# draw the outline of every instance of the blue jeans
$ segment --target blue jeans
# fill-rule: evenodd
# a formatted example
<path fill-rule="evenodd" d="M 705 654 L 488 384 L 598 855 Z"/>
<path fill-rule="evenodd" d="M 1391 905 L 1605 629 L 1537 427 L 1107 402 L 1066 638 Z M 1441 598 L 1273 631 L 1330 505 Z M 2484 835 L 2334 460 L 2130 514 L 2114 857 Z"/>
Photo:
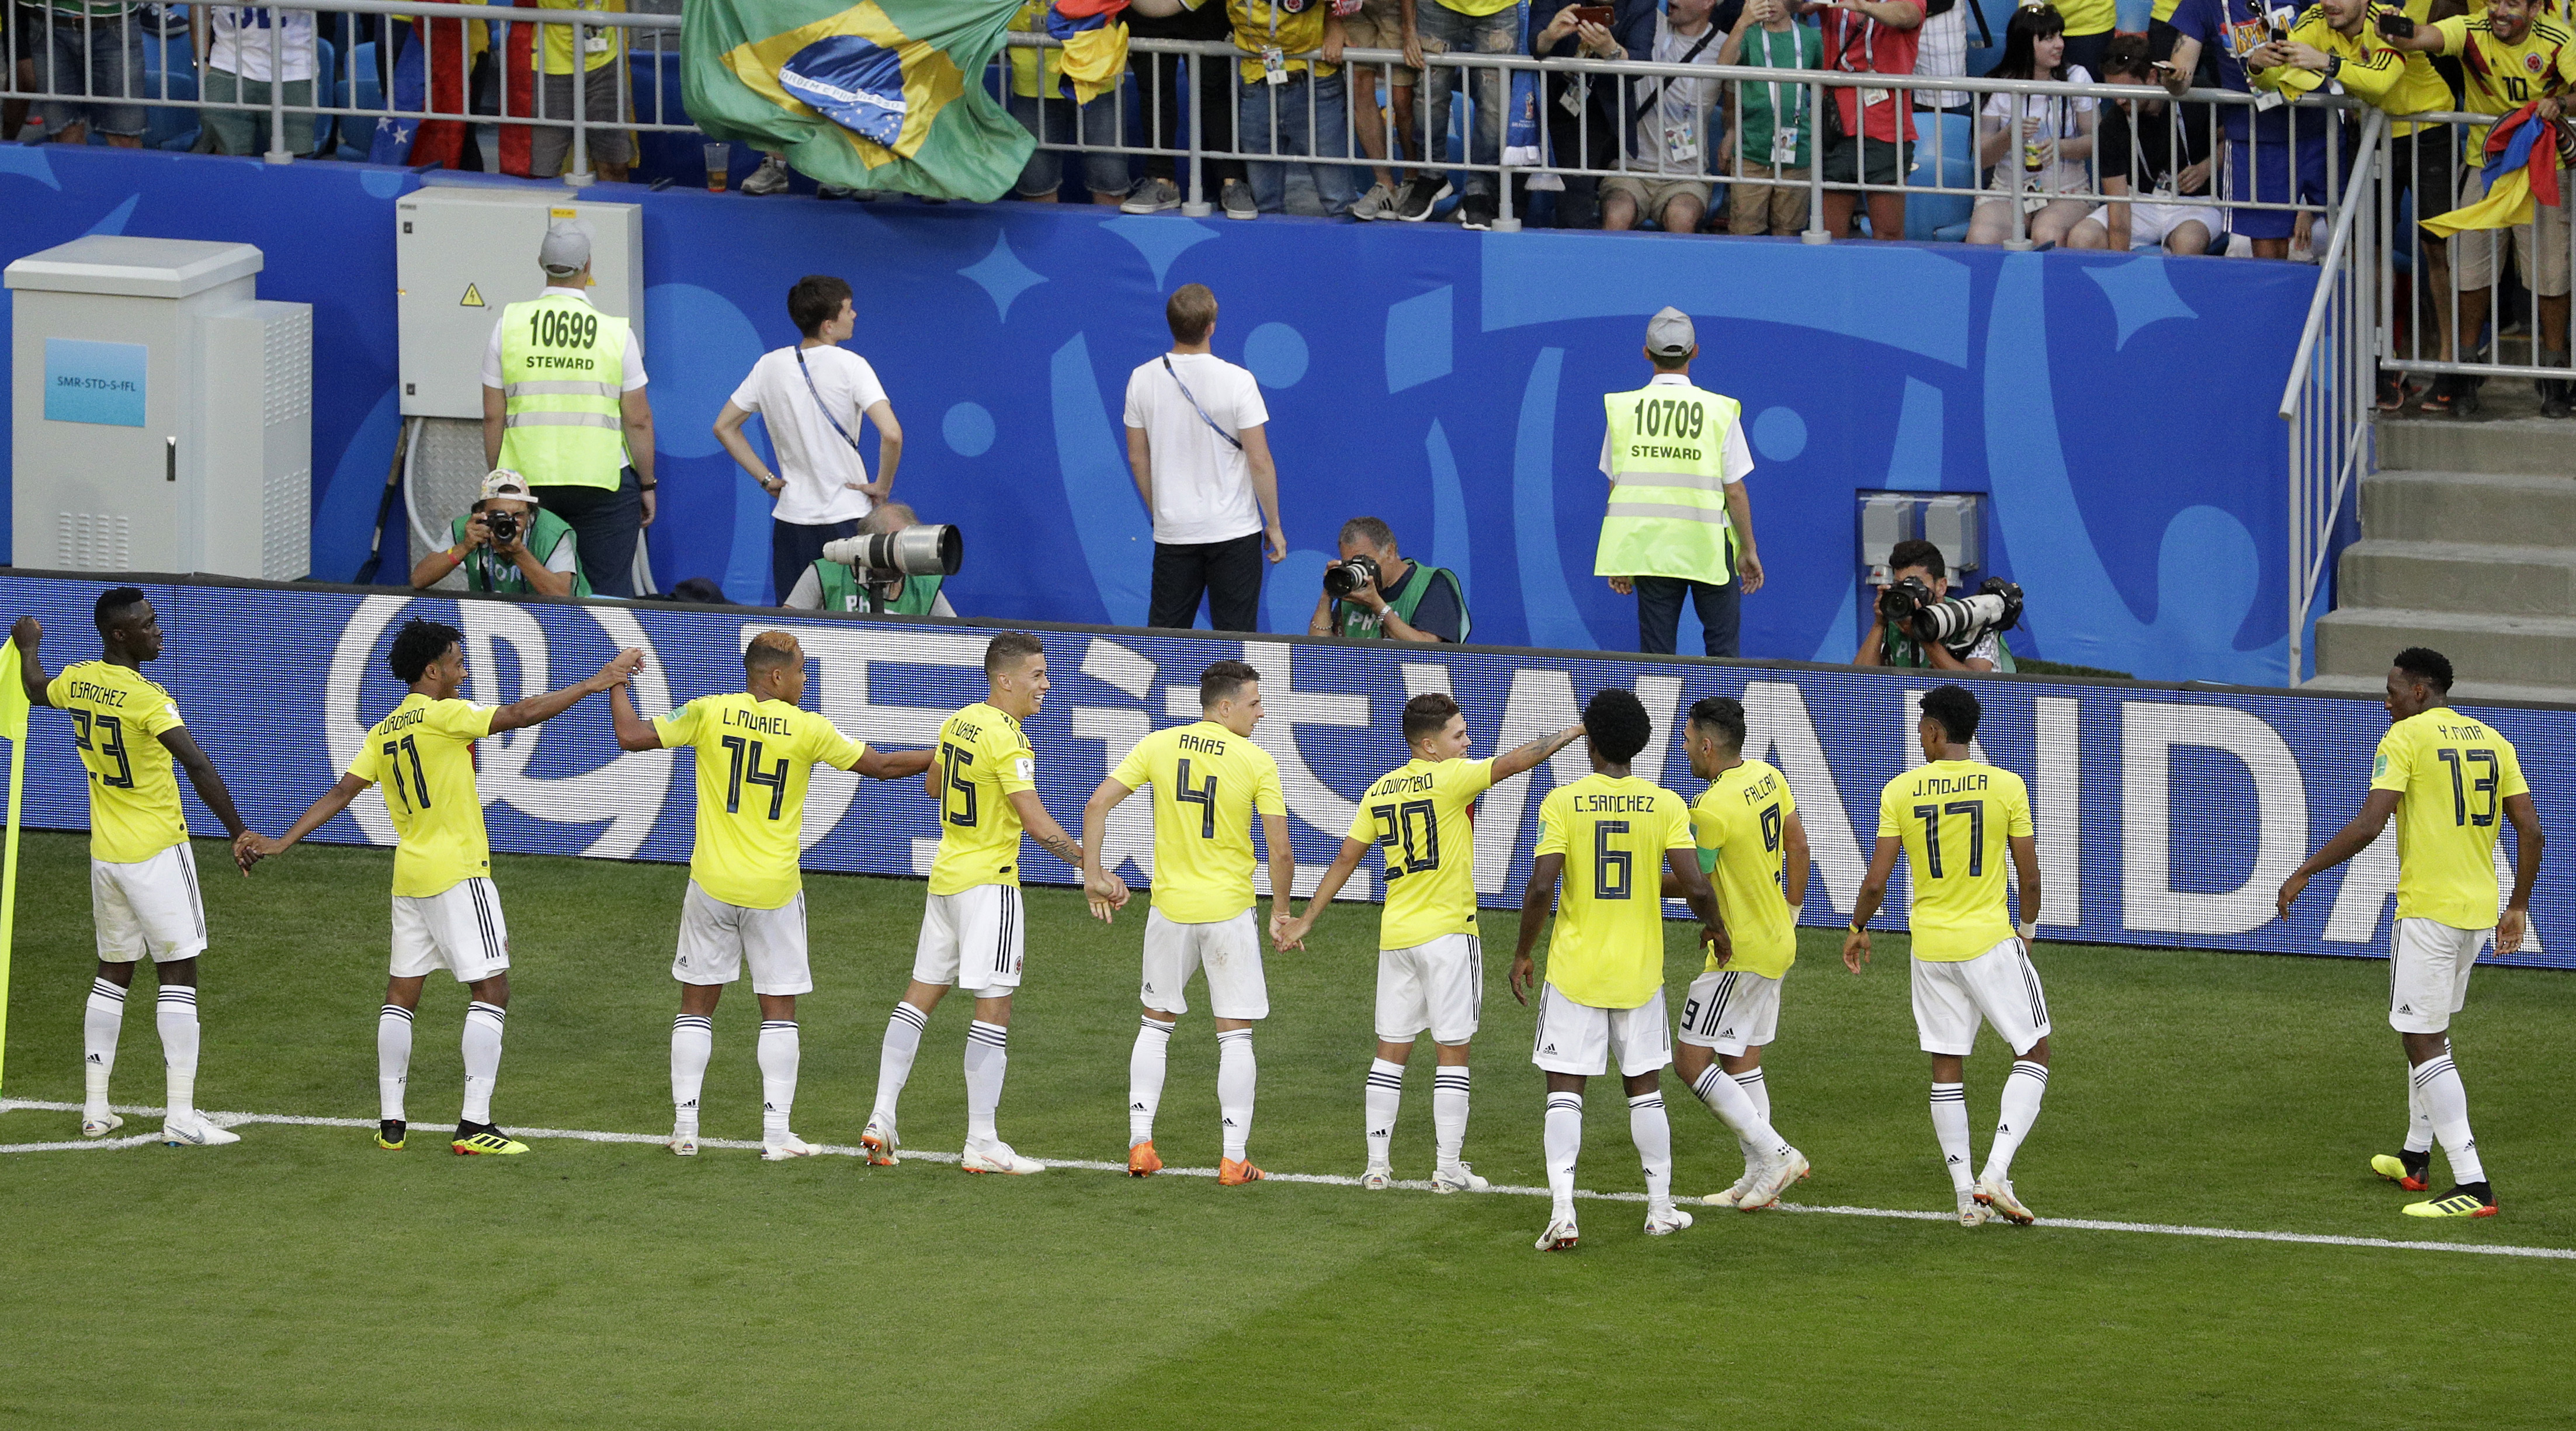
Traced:
<path fill-rule="evenodd" d="M 1465 163 L 1499 164 L 1507 105 L 1503 70 L 1494 67 L 1463 71 L 1445 66 L 1428 69 L 1424 83 L 1429 99 L 1427 115 L 1427 152 L 1436 161 L 1445 159 L 1454 85 L 1473 84 L 1473 127 L 1466 139 Z M 1417 6 L 1417 27 L 1427 52 L 1507 54 L 1519 52 L 1519 9 L 1510 7 L 1487 16 L 1469 16 L 1434 3 Z M 1471 171 L 1459 187 L 1460 194 L 1493 194 L 1492 174 Z"/>
<path fill-rule="evenodd" d="M 142 28 L 133 14 L 93 17 L 85 22 L 81 16 L 37 11 L 21 6 L 17 16 L 43 13 L 50 34 L 33 39 L 29 62 L 36 71 L 36 87 L 53 93 L 138 100 L 150 93 L 146 73 Z M 67 103 L 48 100 L 36 105 L 50 136 L 58 136 L 71 125 L 86 123 L 99 134 L 139 138 L 147 129 L 146 109 L 139 103 Z"/>
<path fill-rule="evenodd" d="M 1257 80 L 1241 86 L 1236 137 L 1243 152 L 1345 157 L 1353 152 L 1348 130 L 1344 79 L 1339 73 L 1316 80 L 1300 70 L 1285 85 L 1272 86 Z M 1343 164 L 1306 165 L 1327 215 L 1346 214 L 1357 196 L 1354 169 Z M 1247 165 L 1258 208 L 1269 213 L 1282 210 L 1287 166 L 1276 162 L 1252 162 Z"/>
<path fill-rule="evenodd" d="M 1078 142 L 1088 146 L 1113 146 L 1119 144 L 1120 95 L 1113 91 L 1079 107 L 1065 95 L 1024 96 L 1014 90 L 1007 95 L 1008 110 L 1039 142 L 1062 144 Z M 1094 193 L 1124 194 L 1129 186 L 1128 159 L 1121 153 L 1086 152 L 1081 157 L 1085 187 Z M 1027 197 L 1054 193 L 1061 187 L 1064 152 L 1042 148 L 1034 150 L 1016 185 L 1017 192 Z"/>

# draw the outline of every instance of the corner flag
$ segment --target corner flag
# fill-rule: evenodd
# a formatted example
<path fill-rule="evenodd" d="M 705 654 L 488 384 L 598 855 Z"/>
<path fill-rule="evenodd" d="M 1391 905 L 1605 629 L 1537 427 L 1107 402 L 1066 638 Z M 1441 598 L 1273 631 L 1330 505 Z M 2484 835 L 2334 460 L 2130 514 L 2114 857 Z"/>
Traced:
<path fill-rule="evenodd" d="M 14 929 L 15 889 L 19 854 L 21 803 L 25 762 L 24 752 L 31 709 L 21 677 L 21 654 L 15 640 L 0 640 L 0 736 L 10 744 L 5 854 L 0 854 L 0 1068 L 5 1068 L 5 1057 L 10 963 Z"/>

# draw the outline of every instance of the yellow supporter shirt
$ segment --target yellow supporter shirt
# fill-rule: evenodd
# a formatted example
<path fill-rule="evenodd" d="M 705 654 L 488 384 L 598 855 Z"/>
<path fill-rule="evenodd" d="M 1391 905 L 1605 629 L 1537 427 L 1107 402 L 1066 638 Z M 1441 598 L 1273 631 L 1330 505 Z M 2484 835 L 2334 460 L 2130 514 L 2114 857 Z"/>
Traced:
<path fill-rule="evenodd" d="M 1661 873 L 1668 851 L 1694 849 L 1690 812 L 1679 796 L 1637 776 L 1613 778 L 1598 772 L 1550 792 L 1541 805 L 1541 833 L 1534 855 L 1562 854 L 1565 858 L 1557 916 L 1548 951 L 1546 980 L 1572 1001 L 1592 1007 L 1626 1009 L 1644 1005 L 1662 986 L 1665 945 L 1660 895 Z"/>
<path fill-rule="evenodd" d="M 1238 736 L 1212 720 L 1155 732 L 1136 744 L 1109 775 L 1132 790 L 1151 784 L 1155 836 L 1151 906 L 1172 921 L 1210 923 L 1231 919 L 1254 904 L 1252 825 L 1254 813 L 1285 815 L 1285 803 L 1275 758 L 1247 736 Z"/>
<path fill-rule="evenodd" d="M 616 61 L 623 52 L 625 35 L 621 27 L 597 26 L 581 31 L 581 43 L 586 53 L 582 67 L 586 72 Z M 551 75 L 567 75 L 573 73 L 574 27 L 566 23 L 540 26 L 544 49 L 544 73 Z M 624 13 L 628 8 L 626 0 L 536 0 L 536 7 L 542 9 Z M 615 120 L 615 115 L 584 115 L 588 119 Z M 573 116 L 568 112 L 548 116 L 566 120 Z"/>
<path fill-rule="evenodd" d="M 801 891 L 801 819 L 813 763 L 846 769 L 858 764 L 865 744 L 851 741 L 821 714 L 737 690 L 699 698 L 652 722 L 665 748 L 695 751 L 697 815 L 690 877 L 714 899 L 742 908 L 775 909 L 791 903 Z"/>
<path fill-rule="evenodd" d="M 988 883 L 1017 886 L 1022 820 L 1008 795 L 1033 789 L 1034 755 L 1016 719 L 985 702 L 962 708 L 944 723 L 939 734 L 936 767 L 942 776 L 941 833 L 930 878 L 929 893 L 943 896 Z"/>
<path fill-rule="evenodd" d="M 185 724 L 166 690 L 131 667 L 95 660 L 75 663 L 58 673 L 46 688 L 47 701 L 72 717 L 74 747 L 89 776 L 92 858 L 111 864 L 139 863 L 189 838 L 175 777 L 175 761 L 158 737 Z"/>
<path fill-rule="evenodd" d="M 2114 28 L 2117 17 L 2116 0 L 2060 0 L 2056 7 L 2063 19 L 2064 33 L 2072 38 L 2111 32 Z M 2101 82 L 2101 76 L 2095 75 L 2095 82 Z"/>
<path fill-rule="evenodd" d="M 472 742 L 489 734 L 494 708 L 459 699 L 434 700 L 414 691 L 368 732 L 347 773 L 380 786 L 398 835 L 392 893 L 417 898 L 437 895 L 466 879 L 489 876 L 489 844 L 476 780 Z"/>
<path fill-rule="evenodd" d="M 1494 781 L 1492 760 L 1455 759 L 1431 763 L 1417 758 L 1373 783 L 1361 799 L 1347 838 L 1377 845 L 1383 856 L 1385 891 L 1380 943 L 1381 949 L 1411 949 L 1451 934 L 1477 934 L 1477 902 L 1474 881 L 1474 804 Z"/>
<path fill-rule="evenodd" d="M 2382 9 L 2396 13 L 2396 6 L 2373 6 L 2357 36 L 2348 37 L 2335 30 L 2322 5 L 2310 5 L 2289 32 L 2289 38 L 2344 60 L 2335 78 L 2346 92 L 2393 115 L 2448 111 L 2453 100 L 2448 86 L 2424 53 L 2391 48 L 2376 29 L 2376 16 Z M 2251 74 L 2253 86 L 2301 95 L 2324 88 L 2327 77 L 2310 70 L 2287 65 Z M 2395 134 L 2413 133 L 2419 125 L 2397 124 Z"/>
<path fill-rule="evenodd" d="M 2492 852 L 2500 831 L 2503 800 L 2529 791 L 2513 745 L 2485 724 L 2444 706 L 2392 724 L 2374 756 L 2371 788 L 2399 793 L 2396 826 L 2399 867 L 2396 918 L 2428 918 L 2459 929 L 2484 930 L 2495 926 L 2501 900 Z"/>
<path fill-rule="evenodd" d="M 1227 11 L 1232 23 L 1235 46 L 1247 57 L 1239 61 L 1240 79 L 1258 95 L 1266 90 L 1263 65 L 1258 57 L 1265 48 L 1276 47 L 1286 55 L 1285 70 L 1293 76 L 1310 68 L 1317 76 L 1329 77 L 1337 72 L 1338 66 L 1295 58 L 1298 54 L 1320 50 L 1324 36 L 1327 5 L 1324 0 L 1310 0 L 1303 9 L 1292 12 L 1278 7 L 1272 0 L 1228 0 Z M 1511 5 L 1517 0 L 1500 0 L 1482 14 Z M 1456 8 L 1465 9 L 1463 1 Z"/>
<path fill-rule="evenodd" d="M 2034 834 L 2025 783 L 2013 772 L 1975 761 L 1944 760 L 1928 764 L 1888 782 L 1881 797 L 1878 836 L 1902 839 L 1911 870 L 1913 894 L 1909 920 L 1914 958 L 1935 962 L 1956 962 L 1976 958 L 2016 934 L 2007 906 L 2008 838 Z"/>
<path fill-rule="evenodd" d="M 2460 57 L 2464 78 L 2463 109 L 2473 113 L 2505 115 L 2540 97 L 2564 92 L 2576 84 L 2576 36 L 2557 20 L 2546 15 L 2533 19 L 2519 43 L 2507 44 L 2494 35 L 2489 17 L 2483 15 L 2450 17 L 2433 23 L 2443 40 L 2443 55 Z M 2467 141 L 2467 164 L 2482 168 L 2488 127 L 2471 128 Z"/>
<path fill-rule="evenodd" d="M 1047 96 L 1050 100 L 1059 97 L 1063 49 L 1053 46 L 1040 50 L 1014 46 L 1005 50 L 1012 73 L 1012 92 L 1023 97 Z M 1006 28 L 1011 32 L 1043 34 L 1045 16 L 1050 7 L 1050 0 L 1025 0 Z"/>
<path fill-rule="evenodd" d="M 1784 976 L 1796 956 L 1795 917 L 1784 896 L 1785 819 L 1795 811 L 1795 801 L 1781 772 L 1764 762 L 1747 760 L 1722 772 L 1691 811 L 1700 864 L 1709 874 L 1732 949 L 1731 961 L 1721 967 L 1711 951 L 1705 968 L 1740 970 L 1776 979 Z"/>

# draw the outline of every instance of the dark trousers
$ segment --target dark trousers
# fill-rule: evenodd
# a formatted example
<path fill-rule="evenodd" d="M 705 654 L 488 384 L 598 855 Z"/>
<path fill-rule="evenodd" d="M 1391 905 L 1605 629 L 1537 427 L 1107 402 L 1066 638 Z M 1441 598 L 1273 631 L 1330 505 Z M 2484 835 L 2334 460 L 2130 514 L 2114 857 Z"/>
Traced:
<path fill-rule="evenodd" d="M 1182 110 L 1188 72 L 1184 56 L 1135 52 L 1129 58 L 1139 89 L 1141 122 L 1152 131 L 1151 145 L 1166 152 L 1147 156 L 1143 173 L 1177 182 L 1186 198 L 1188 185 L 1170 151 L 1186 150 L 1187 125 Z M 1198 86 L 1186 102 L 1200 117 L 1202 144 L 1210 150 L 1233 150 L 1236 104 L 1230 80 L 1236 56 L 1208 55 L 1199 57 Z M 1168 17 L 1126 16 L 1130 32 L 1134 38 L 1193 40 L 1228 40 L 1233 33 L 1225 5 L 1205 4 Z M 1246 179 L 1247 171 L 1241 160 L 1209 159 L 1202 175 L 1207 199 L 1214 203 L 1223 181 Z M 1125 142 L 1142 146 L 1147 140 L 1139 134 Z"/>
<path fill-rule="evenodd" d="M 820 525 L 793 524 L 773 519 L 772 534 L 773 604 L 783 604 L 802 578 L 806 569 L 822 556 L 822 548 L 827 542 L 858 535 L 860 522 L 856 519 Z"/>
<path fill-rule="evenodd" d="M 1609 76 L 1592 75 L 1583 116 L 1567 113 L 1561 98 L 1574 89 L 1575 76 L 1548 74 L 1543 109 L 1555 162 L 1596 169 L 1612 167 L 1616 154 L 1616 127 L 1608 102 L 1620 91 Z M 1555 202 L 1556 228 L 1597 228 L 1599 224 L 1597 177 L 1568 175 Z M 1526 176 L 1514 174 L 1514 210 L 1526 223 L 1530 204 Z"/>
<path fill-rule="evenodd" d="M 632 467 L 623 470 L 620 486 L 614 489 L 549 483 L 532 488 L 544 508 L 565 521 L 576 535 L 581 568 L 595 595 L 606 597 L 632 597 L 635 548 L 641 531 L 642 509 L 640 482 Z"/>
<path fill-rule="evenodd" d="M 1251 632 L 1259 630 L 1258 612 L 1263 568 L 1262 535 L 1256 532 L 1237 539 L 1203 544 L 1155 544 L 1148 625 L 1158 628 L 1188 629 L 1194 626 L 1203 594 L 1208 606 L 1213 630 Z"/>
<path fill-rule="evenodd" d="M 1686 593 L 1694 604 L 1704 629 L 1705 654 L 1714 657 L 1735 657 L 1739 650 L 1741 578 L 1719 585 L 1668 577 L 1640 576 L 1633 579 L 1639 614 L 1639 651 L 1648 654 L 1674 654 L 1682 605 Z"/>

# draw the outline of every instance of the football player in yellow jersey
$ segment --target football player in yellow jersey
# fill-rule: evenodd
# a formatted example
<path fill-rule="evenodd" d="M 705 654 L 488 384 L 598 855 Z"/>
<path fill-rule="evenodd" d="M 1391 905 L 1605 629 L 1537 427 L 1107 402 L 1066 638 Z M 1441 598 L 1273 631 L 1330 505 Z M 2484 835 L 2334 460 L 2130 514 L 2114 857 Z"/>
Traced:
<path fill-rule="evenodd" d="M 1082 848 L 1047 811 L 1034 790 L 1034 756 L 1021 724 L 1038 712 L 1050 684 L 1043 644 L 1031 634 L 1009 632 L 994 636 L 985 653 L 988 699 L 959 710 L 944 723 L 924 787 L 941 809 L 941 835 L 930 876 L 923 924 L 909 986 L 888 1020 L 874 1107 L 861 1142 L 871 1163 L 891 1166 L 898 1160 L 897 1107 L 929 1015 L 953 985 L 970 991 L 975 1003 L 963 1060 L 969 1128 L 961 1167 L 972 1173 L 1023 1174 L 1042 1172 L 1045 1165 L 1018 1154 L 998 1138 L 994 1118 L 1006 1071 L 1011 997 L 1022 976 L 1023 922 L 1018 874 L 1023 832 L 1068 865 L 1081 866 Z M 1113 875 L 1105 882 L 1123 903 L 1125 885 Z"/>
<path fill-rule="evenodd" d="M 49 681 L 38 657 L 43 625 L 31 616 L 14 623 L 23 688 L 30 706 L 60 708 L 71 717 L 75 750 L 89 777 L 93 911 L 99 967 L 85 1008 L 83 1137 L 102 1137 L 123 1125 L 109 1107 L 109 1084 L 135 964 L 149 953 L 157 979 L 156 1025 L 165 1053 L 166 1105 L 162 1141 L 174 1146 L 227 1144 L 240 1139 L 195 1112 L 194 1092 L 200 1042 L 197 957 L 208 945 L 194 856 L 172 768 L 184 767 L 201 799 L 237 840 L 245 830 L 222 778 L 190 734 L 165 689 L 141 675 L 140 664 L 160 657 L 165 642 L 154 611 L 141 589 L 125 585 L 102 592 L 92 610 L 103 648 L 99 660 L 76 662 Z"/>
<path fill-rule="evenodd" d="M 639 717 L 624 686 L 612 697 L 612 720 L 621 750 L 690 749 L 695 753 L 697 813 L 691 867 L 672 973 L 682 988 L 670 1052 L 676 1128 L 667 1146 L 681 1157 L 697 1154 L 701 1091 L 712 1048 L 712 1016 L 724 987 L 738 979 L 748 963 L 762 1019 L 755 1052 L 763 1086 L 763 1159 L 780 1162 L 817 1151 L 792 1132 L 791 1116 L 802 1053 L 795 998 L 812 990 L 800 865 L 803 807 L 814 763 L 882 780 L 916 776 L 931 763 L 928 751 L 882 752 L 848 739 L 825 716 L 800 708 L 806 684 L 806 657 L 793 634 L 774 630 L 757 634 L 744 650 L 745 689 L 699 698 L 648 722 Z"/>
<path fill-rule="evenodd" d="M 293 846 L 341 812 L 363 791 L 381 782 L 398 838 L 393 868 L 389 983 L 378 1021 L 380 1120 L 377 1146 L 400 1151 L 408 1138 L 405 1103 L 414 1017 L 427 975 L 443 967 L 468 988 L 470 1000 L 462 1032 L 463 1106 L 451 1149 L 459 1155 L 517 1155 L 528 1150 L 490 1119 L 508 1000 L 509 943 L 502 908 L 490 878 L 489 847 L 475 775 L 473 740 L 546 721 L 600 690 L 620 689 L 642 659 L 640 651 L 622 650 L 587 681 L 503 706 L 480 706 L 458 697 L 467 677 L 462 634 L 451 626 L 414 617 L 398 630 L 387 663 L 410 693 L 365 736 L 346 773 L 277 840 L 246 833 L 236 850 L 244 868 Z"/>
<path fill-rule="evenodd" d="M 2410 1191 L 2428 1191 L 2431 1144 L 2439 1137 L 2455 1184 L 2439 1197 L 2403 1208 L 2420 1217 L 2494 1217 L 2498 1205 L 2472 1138 L 2463 1083 L 2453 1063 L 2447 1029 L 2464 1002 L 2474 959 L 2490 935 L 2499 956 L 2518 952 L 2528 934 L 2528 904 L 2541 869 L 2544 836 L 2514 746 L 2491 727 L 2447 706 L 2454 669 L 2442 654 L 2418 646 L 2399 652 L 2385 680 L 2385 706 L 2393 723 L 2375 752 L 2370 790 L 2358 815 L 2284 881 L 2276 902 L 2283 919 L 2311 878 L 2363 851 L 2395 816 L 2399 873 L 2391 942 L 2391 1026 L 2398 1032 L 2410 1067 L 2410 1130 L 2400 1156 L 2376 1155 L 2372 1168 Z M 2500 912 L 2495 847 L 2502 815 L 2517 835 L 2514 882 Z"/>
<path fill-rule="evenodd" d="M 1855 975 L 1871 959 L 1867 921 L 1879 911 L 1898 858 L 1908 859 L 1913 891 L 1910 911 L 1912 1004 L 1922 1048 L 1932 1060 L 1931 1114 L 1963 1226 L 1980 1226 L 1993 1214 L 2024 1226 L 2036 1218 L 2016 1197 L 2010 1179 L 2011 1161 L 2039 1112 L 2048 1076 L 2050 1024 L 2041 985 L 2027 954 L 2041 904 L 2041 886 L 2026 786 L 2018 774 L 1972 759 L 1970 746 L 1983 713 L 1975 695 L 1954 684 L 1924 694 L 1916 734 L 1927 763 L 1883 787 L 1875 850 L 1846 935 L 1842 960 Z M 1963 1078 L 1981 1020 L 1994 1028 L 2017 1058 L 2004 1086 L 1999 1121 L 1984 1174 L 1971 1180 L 1972 1152 Z M 2006 879 L 2007 854 L 2019 886 L 2022 923 L 2012 923 Z"/>
<path fill-rule="evenodd" d="M 1201 720 L 1150 734 L 1122 758 L 1085 804 L 1082 870 L 1094 915 L 1108 923 L 1125 900 L 1124 882 L 1112 885 L 1099 864 L 1111 812 L 1138 788 L 1151 783 L 1154 830 L 1153 899 L 1143 942 L 1142 1025 L 1131 1055 L 1129 1172 L 1146 1177 L 1163 1166 L 1153 1146 L 1153 1123 L 1165 1080 L 1169 1039 L 1186 1002 L 1185 983 L 1203 967 L 1218 1044 L 1222 1150 L 1218 1182 L 1229 1187 L 1260 1180 L 1265 1174 L 1248 1160 L 1248 1136 L 1255 1104 L 1256 1070 L 1251 1027 L 1269 1011 L 1262 961 L 1262 930 L 1255 925 L 1251 823 L 1259 814 L 1273 887 L 1270 931 L 1274 938 L 1285 921 L 1296 868 L 1276 759 L 1250 738 L 1262 714 L 1258 670 L 1239 660 L 1222 660 L 1206 668 L 1200 684 Z"/>
<path fill-rule="evenodd" d="M 1741 756 L 1747 726 L 1743 706 L 1733 698 L 1713 695 L 1693 703 L 1685 727 L 1685 750 L 1694 775 L 1711 783 L 1691 810 L 1699 864 L 1710 878 L 1733 952 L 1725 962 L 1712 957 L 1690 987 L 1678 1032 L 1675 1071 L 1739 1138 L 1746 1171 L 1735 1184 L 1706 1201 L 1749 1211 L 1776 1204 L 1778 1185 L 1760 1202 L 1751 1198 L 1766 1182 L 1781 1150 L 1776 1132 L 1768 1132 L 1770 1101 L 1760 1061 L 1763 1049 L 1775 1036 L 1782 981 L 1796 954 L 1796 920 L 1810 869 L 1807 840 L 1786 779 L 1776 767 Z M 1664 895 L 1678 898 L 1678 885 L 1667 878 Z"/>
<path fill-rule="evenodd" d="M 1433 1113 L 1436 1147 L 1433 1192 L 1481 1191 L 1489 1185 L 1461 1157 L 1470 1104 L 1470 1047 L 1481 1018 L 1484 984 L 1475 881 L 1474 813 L 1477 800 L 1490 787 L 1534 768 L 1583 734 L 1580 724 L 1485 761 L 1470 760 L 1468 723 L 1452 696 L 1433 691 L 1411 698 L 1402 710 L 1402 730 L 1413 759 L 1372 784 L 1359 802 L 1353 825 L 1305 908 L 1281 933 L 1282 948 L 1299 948 L 1371 848 L 1383 852 L 1385 888 L 1376 989 L 1376 1053 L 1365 1083 L 1365 1189 L 1392 1187 L 1390 1148 L 1407 1063 L 1420 1033 L 1430 1031 L 1436 1048 Z"/>
<path fill-rule="evenodd" d="M 1664 1235 L 1691 1225 L 1690 1215 L 1671 1204 L 1671 1134 L 1659 1088 L 1659 1070 L 1672 1060 L 1663 993 L 1664 935 L 1657 864 L 1668 864 L 1703 927 L 1700 940 L 1725 958 L 1729 948 L 1713 893 L 1695 858 L 1688 809 L 1677 795 L 1630 773 L 1630 763 L 1652 738 L 1651 720 L 1633 692 L 1612 688 L 1595 693 L 1581 721 L 1594 774 L 1552 791 L 1542 802 L 1540 835 L 1524 896 L 1509 986 L 1524 1005 L 1536 982 L 1532 953 L 1563 876 L 1563 898 L 1553 933 L 1533 1044 L 1533 1061 L 1545 1072 L 1548 1090 L 1544 1142 L 1553 1212 L 1539 1250 L 1571 1250 L 1579 1241 L 1573 1199 L 1586 1083 L 1615 1061 L 1629 1101 L 1631 1132 L 1643 1162 L 1648 1194 L 1647 1235 Z"/>

